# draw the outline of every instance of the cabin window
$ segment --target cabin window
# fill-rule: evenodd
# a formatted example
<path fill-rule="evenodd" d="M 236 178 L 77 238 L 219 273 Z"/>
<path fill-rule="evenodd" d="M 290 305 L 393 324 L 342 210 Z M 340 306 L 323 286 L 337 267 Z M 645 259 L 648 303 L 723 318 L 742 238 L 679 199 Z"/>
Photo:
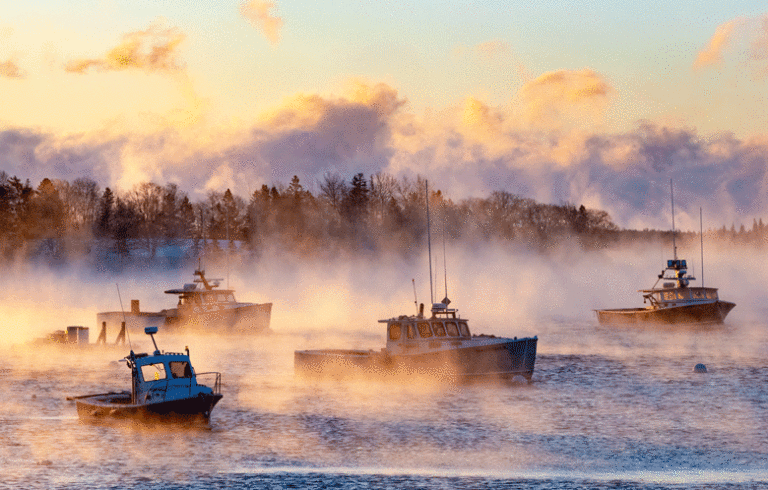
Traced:
<path fill-rule="evenodd" d="M 146 382 L 159 380 L 166 379 L 166 374 L 165 367 L 163 363 L 157 363 L 153 364 L 141 365 L 141 369 L 143 380 Z"/>
<path fill-rule="evenodd" d="M 393 323 L 389 328 L 389 339 L 393 341 L 396 341 L 400 339 L 401 335 L 401 325 L 398 323 Z"/>
<path fill-rule="evenodd" d="M 668 301 L 674 301 L 678 298 L 674 291 L 666 291 L 662 293 L 663 300 Z"/>
<path fill-rule="evenodd" d="M 694 299 L 705 299 L 706 295 L 705 291 L 698 289 L 696 289 L 691 291 Z"/>
<path fill-rule="evenodd" d="M 192 378 L 191 368 L 189 362 L 185 361 L 172 361 L 168 364 L 173 378 Z"/>
<path fill-rule="evenodd" d="M 416 337 L 415 332 L 415 330 L 413 324 L 407 324 L 407 338 L 409 339 L 413 339 Z"/>
<path fill-rule="evenodd" d="M 443 322 L 433 322 L 432 326 L 435 336 L 440 337 L 444 337 L 446 336 L 446 332 L 445 328 L 442 323 Z"/>
<path fill-rule="evenodd" d="M 419 332 L 420 336 L 423 338 L 427 338 L 432 337 L 432 332 L 430 328 L 429 323 L 425 322 L 419 322 L 417 325 Z"/>
<path fill-rule="evenodd" d="M 716 290 L 707 290 L 706 294 L 708 299 L 716 300 L 718 299 L 718 295 Z"/>
<path fill-rule="evenodd" d="M 448 336 L 456 337 L 460 335 L 459 334 L 458 327 L 456 322 L 455 322 L 450 321 L 445 323 L 445 325 Z"/>
<path fill-rule="evenodd" d="M 234 303 L 236 302 L 234 295 L 230 293 L 230 294 L 227 295 L 226 300 L 227 302 Z"/>
<path fill-rule="evenodd" d="M 464 337 L 469 337 L 471 336 L 468 328 L 468 324 L 465 322 L 459 322 L 459 326 L 461 334 Z"/>

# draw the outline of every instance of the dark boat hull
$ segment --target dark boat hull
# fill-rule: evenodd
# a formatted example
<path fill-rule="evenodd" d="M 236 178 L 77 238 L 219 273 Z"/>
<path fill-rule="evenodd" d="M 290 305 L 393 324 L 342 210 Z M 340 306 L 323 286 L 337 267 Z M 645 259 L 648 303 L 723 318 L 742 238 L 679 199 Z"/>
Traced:
<path fill-rule="evenodd" d="M 82 420 L 135 420 L 145 422 L 200 422 L 207 423 L 214 407 L 223 396 L 219 394 L 202 394 L 189 398 L 143 404 L 130 404 L 130 393 L 118 393 L 120 394 L 94 395 L 76 400 L 78 415 Z"/>
<path fill-rule="evenodd" d="M 734 303 L 723 301 L 716 302 L 650 309 L 642 308 L 595 310 L 599 322 L 603 324 L 664 324 L 668 325 L 679 324 L 722 324 L 729 312 L 735 307 Z"/>
<path fill-rule="evenodd" d="M 503 341 L 419 353 L 391 355 L 385 352 L 350 350 L 316 350 L 295 352 L 294 363 L 296 373 L 304 376 L 335 377 L 382 376 L 386 377 L 399 376 L 407 379 L 413 376 L 426 376 L 438 379 L 465 380 L 491 378 L 511 378 L 518 375 L 530 380 L 534 371 L 536 355 L 537 338 L 525 338 L 521 339 L 499 339 Z"/>

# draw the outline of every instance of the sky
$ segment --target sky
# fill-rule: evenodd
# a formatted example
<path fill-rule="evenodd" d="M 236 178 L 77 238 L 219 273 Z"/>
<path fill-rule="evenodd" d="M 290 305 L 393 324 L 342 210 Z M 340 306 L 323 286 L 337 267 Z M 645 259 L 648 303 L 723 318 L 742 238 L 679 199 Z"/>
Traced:
<path fill-rule="evenodd" d="M 746 223 L 768 215 L 768 9 L 763 2 L 623 2 L 507 1 L 335 2 L 331 5 L 287 1 L 85 0 L 2 1 L 0 12 L 0 170 L 37 183 L 44 178 L 92 178 L 102 186 L 127 191 L 140 182 L 175 183 L 194 199 L 229 188 L 245 197 L 263 185 L 287 184 L 294 175 L 315 192 L 323 175 L 387 172 L 398 177 L 424 176 L 451 198 L 482 197 L 499 189 L 552 204 L 570 203 L 608 211 L 617 225 L 629 228 L 670 228 L 669 184 L 674 180 L 677 224 L 684 229 L 698 229 L 700 207 L 710 227 Z"/>

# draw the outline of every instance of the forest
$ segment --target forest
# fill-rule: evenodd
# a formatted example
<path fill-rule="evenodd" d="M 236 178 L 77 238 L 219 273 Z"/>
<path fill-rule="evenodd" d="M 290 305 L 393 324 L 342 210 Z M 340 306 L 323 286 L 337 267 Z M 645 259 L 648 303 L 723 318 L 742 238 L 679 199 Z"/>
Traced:
<path fill-rule="evenodd" d="M 439 189 L 429 189 L 429 218 L 425 196 L 426 188 L 424 178 L 398 178 L 382 172 L 366 177 L 360 173 L 348 178 L 329 173 L 311 186 L 319 191 L 307 191 L 296 175 L 289 184 L 263 185 L 250 196 L 240 197 L 229 191 L 208 193 L 205 199 L 193 201 L 174 184 L 142 183 L 121 194 L 84 177 L 72 181 L 44 179 L 36 186 L 0 171 L 0 261 L 43 258 L 50 261 L 66 261 L 74 257 L 97 253 L 127 259 L 140 253 L 142 257 L 155 257 L 160 248 L 176 245 L 188 256 L 219 252 L 224 246 L 232 253 L 258 255 L 267 249 L 307 256 L 336 256 L 340 253 L 397 253 L 406 256 L 422 251 L 428 228 L 439 239 L 472 241 L 498 241 L 545 252 L 566 241 L 586 249 L 601 248 L 622 240 L 655 239 L 669 235 L 670 231 L 618 229 L 606 211 L 589 209 L 569 203 L 545 204 L 503 191 L 495 191 L 485 198 L 471 198 L 454 201 Z M 762 241 L 764 227 L 761 219 L 751 230 L 722 229 L 708 233 L 719 239 L 747 242 Z"/>

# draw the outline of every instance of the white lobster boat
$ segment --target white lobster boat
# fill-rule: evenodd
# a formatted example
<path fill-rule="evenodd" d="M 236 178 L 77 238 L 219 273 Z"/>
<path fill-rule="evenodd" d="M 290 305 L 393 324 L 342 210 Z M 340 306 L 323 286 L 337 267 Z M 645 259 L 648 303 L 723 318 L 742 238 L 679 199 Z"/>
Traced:
<path fill-rule="evenodd" d="M 195 277 L 193 283 L 184 284 L 182 288 L 164 290 L 166 294 L 179 296 L 175 307 L 164 309 L 158 312 L 148 312 L 140 311 L 139 300 L 132 300 L 130 312 L 117 311 L 97 313 L 97 325 L 118 329 L 124 321 L 130 330 L 161 324 L 164 331 L 177 331 L 188 330 L 200 333 L 207 333 L 245 335 L 271 333 L 270 327 L 272 303 L 260 303 L 238 302 L 235 298 L 233 289 L 219 289 L 221 279 L 206 279 L 204 269 L 199 268 L 193 272 Z"/>
<path fill-rule="evenodd" d="M 131 391 L 124 391 L 71 397 L 67 400 L 76 400 L 78 415 L 85 420 L 114 419 L 132 419 L 149 422 L 153 421 L 208 422 L 212 410 L 222 397 L 221 390 L 221 374 L 217 372 L 203 373 L 196 373 L 190 362 L 188 348 L 185 353 L 161 352 L 153 339 L 158 327 L 147 327 L 144 332 L 151 336 L 155 349 L 153 354 L 140 353 L 136 355 L 133 351 L 125 358 L 132 374 L 132 382 Z M 197 383 L 201 376 L 213 379 L 212 387 Z"/>

